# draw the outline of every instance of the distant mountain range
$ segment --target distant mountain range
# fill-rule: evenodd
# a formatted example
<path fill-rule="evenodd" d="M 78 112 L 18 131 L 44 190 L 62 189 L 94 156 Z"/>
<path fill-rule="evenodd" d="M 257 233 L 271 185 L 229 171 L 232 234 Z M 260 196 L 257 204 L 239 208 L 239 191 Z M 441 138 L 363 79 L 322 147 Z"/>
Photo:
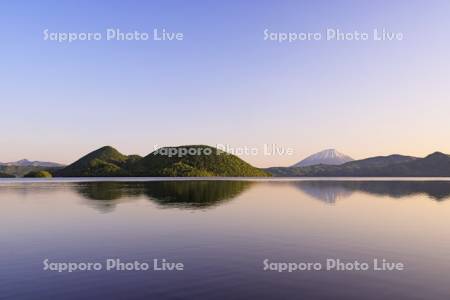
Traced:
<path fill-rule="evenodd" d="M 25 159 L 14 162 L 0 163 L 0 177 L 22 177 L 31 172 L 38 172 L 46 170 L 51 170 L 53 171 L 58 169 L 64 167 L 64 165 L 58 163 L 50 162 L 34 161 L 30 161 Z"/>
<path fill-rule="evenodd" d="M 34 161 L 30 161 L 26 159 L 22 159 L 24 160 L 14 161 L 16 162 L 10 162 L 4 163 L 0 162 L 0 166 L 14 166 L 29 167 L 33 166 L 34 167 L 51 167 L 49 168 L 58 167 L 62 167 L 65 165 L 61 164 L 52 162 Z"/>
<path fill-rule="evenodd" d="M 231 177 L 246 176 L 254 177 L 267 176 L 272 176 L 261 169 L 255 168 L 238 157 L 209 146 L 197 145 L 188 145 L 190 146 L 170 147 L 162 148 L 155 151 L 144 157 L 136 155 L 126 156 L 110 146 L 105 146 L 86 155 L 72 164 L 53 173 L 55 177 L 114 177 L 123 176 L 176 177 L 211 176 L 227 176 Z"/>
<path fill-rule="evenodd" d="M 399 155 L 381 156 L 352 161 L 339 165 L 329 165 L 321 164 L 304 167 L 276 167 L 265 169 L 274 176 L 295 177 L 450 177 L 450 156 L 439 152 L 436 152 L 423 158 Z"/>
<path fill-rule="evenodd" d="M 291 167 L 275 167 L 264 169 L 256 168 L 234 155 L 219 150 L 213 147 L 201 145 L 190 145 L 186 146 L 160 148 L 144 157 L 137 155 L 124 155 L 112 147 L 106 146 L 89 153 L 66 167 L 56 163 L 22 160 L 17 162 L 0 164 L 0 177 L 35 177 L 42 175 L 60 177 L 180 177 L 204 177 L 208 176 L 239 177 L 254 177 L 269 176 L 292 177 L 450 177 L 450 156 L 439 151 L 422 158 L 400 155 L 380 156 L 357 160 L 353 160 L 348 156 L 333 149 L 325 150 L 310 156 Z"/>
<path fill-rule="evenodd" d="M 305 167 L 309 166 L 322 164 L 327 165 L 340 165 L 354 160 L 351 157 L 341 153 L 334 149 L 327 149 L 314 154 L 309 156 L 291 167 Z"/>

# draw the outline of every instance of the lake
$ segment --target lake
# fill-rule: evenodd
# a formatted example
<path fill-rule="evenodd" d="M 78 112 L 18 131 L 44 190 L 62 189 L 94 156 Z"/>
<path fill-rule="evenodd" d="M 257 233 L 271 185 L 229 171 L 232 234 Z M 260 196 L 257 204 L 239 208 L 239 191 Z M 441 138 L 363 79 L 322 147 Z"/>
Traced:
<path fill-rule="evenodd" d="M 180 180 L 131 178 L 127 179 L 0 180 L 0 299 L 294 299 L 450 299 L 450 179 L 306 179 L 254 180 L 250 179 Z M 403 265 L 403 270 L 382 270 L 373 268 L 374 260 L 386 267 Z M 183 265 L 182 270 L 155 270 L 155 260 L 158 267 L 173 267 L 176 262 Z M 368 270 L 346 270 L 358 264 L 370 266 Z M 97 270 L 81 270 L 89 263 L 96 264 Z M 313 263 L 319 270 L 298 270 Z M 62 270 L 70 264 L 76 271 Z M 281 269 L 289 264 L 291 271 Z M 146 266 L 150 266 L 149 270 L 137 270 Z M 345 269 L 337 270 L 333 263 Z M 115 261 L 117 265 L 106 268 Z"/>

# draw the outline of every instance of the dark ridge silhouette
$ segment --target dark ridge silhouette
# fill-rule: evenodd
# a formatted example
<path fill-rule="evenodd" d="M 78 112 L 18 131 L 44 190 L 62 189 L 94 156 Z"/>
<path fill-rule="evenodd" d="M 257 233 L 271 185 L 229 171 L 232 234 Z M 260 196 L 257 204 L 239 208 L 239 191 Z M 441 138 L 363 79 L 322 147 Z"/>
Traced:
<path fill-rule="evenodd" d="M 354 161 L 335 166 L 327 165 L 318 165 L 306 167 L 277 167 L 265 169 L 274 176 L 293 177 L 450 177 L 450 156 L 439 152 L 436 152 L 424 158 L 420 158 L 398 155 L 383 156 Z"/>

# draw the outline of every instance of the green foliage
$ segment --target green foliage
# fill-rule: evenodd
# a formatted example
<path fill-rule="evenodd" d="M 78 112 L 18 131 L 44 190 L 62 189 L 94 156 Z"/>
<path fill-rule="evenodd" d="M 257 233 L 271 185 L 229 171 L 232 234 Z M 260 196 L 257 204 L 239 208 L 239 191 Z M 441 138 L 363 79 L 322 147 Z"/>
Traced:
<path fill-rule="evenodd" d="M 197 150 L 206 149 L 210 150 L 210 154 L 205 154 L 201 151 L 194 155 L 172 156 L 164 154 L 160 151 L 156 151 L 143 158 L 136 155 L 126 156 L 109 146 L 101 148 L 83 157 L 74 163 L 56 173 L 57 177 L 103 177 L 126 176 L 151 176 L 174 177 L 194 177 L 217 176 L 239 176 L 250 177 L 270 176 L 268 173 L 252 166 L 239 158 L 235 156 L 221 151 L 213 147 L 196 145 L 198 146 L 184 146 L 173 148 L 178 150 L 184 148 Z"/>
<path fill-rule="evenodd" d="M 77 161 L 56 173 L 56 177 L 106 177 L 129 176 L 130 174 L 128 170 L 130 165 L 135 163 L 141 159 L 141 157 L 136 155 L 127 156 L 122 154 L 115 149 L 109 146 L 105 146 L 88 154 Z"/>
<path fill-rule="evenodd" d="M 172 156 L 165 154 L 169 151 L 156 151 L 143 158 L 140 162 L 133 167 L 133 174 L 140 176 L 204 176 L 255 177 L 270 176 L 268 173 L 252 166 L 236 156 L 219 150 L 210 146 L 198 145 L 192 145 L 169 148 L 177 150 L 173 152 L 181 153 L 181 149 L 191 149 L 194 154 L 174 155 Z"/>
<path fill-rule="evenodd" d="M 167 177 L 199 177 L 214 176 L 214 174 L 205 170 L 199 170 L 191 166 L 180 161 L 175 163 L 169 167 L 167 167 L 161 170 L 161 175 Z"/>
<path fill-rule="evenodd" d="M 24 175 L 25 178 L 52 178 L 52 174 L 50 172 L 42 170 L 43 171 L 32 171 Z"/>
<path fill-rule="evenodd" d="M 2 173 L 10 175 L 13 177 L 22 177 L 26 174 L 32 172 L 36 172 L 40 171 L 45 170 L 52 172 L 57 171 L 55 170 L 62 169 L 56 167 L 52 168 L 40 166 L 27 166 L 7 165 L 9 166 L 3 165 L 5 166 L 0 166 L 0 173 Z"/>
<path fill-rule="evenodd" d="M 16 176 L 13 176 L 13 175 L 0 172 L 0 178 L 13 178 Z"/>

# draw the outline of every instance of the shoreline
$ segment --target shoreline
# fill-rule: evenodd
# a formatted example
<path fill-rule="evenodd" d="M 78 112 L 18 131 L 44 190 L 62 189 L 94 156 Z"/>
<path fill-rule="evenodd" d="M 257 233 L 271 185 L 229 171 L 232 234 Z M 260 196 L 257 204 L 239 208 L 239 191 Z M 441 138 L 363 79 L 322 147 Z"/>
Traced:
<path fill-rule="evenodd" d="M 12 183 L 61 183 L 84 182 L 149 182 L 172 181 L 242 181 L 265 182 L 284 182 L 307 181 L 387 181 L 391 182 L 396 181 L 405 181 L 418 182 L 422 181 L 435 182 L 450 182 L 450 177 L 264 177 L 266 178 L 258 177 L 61 177 L 57 178 L 0 178 L 0 185 Z"/>

